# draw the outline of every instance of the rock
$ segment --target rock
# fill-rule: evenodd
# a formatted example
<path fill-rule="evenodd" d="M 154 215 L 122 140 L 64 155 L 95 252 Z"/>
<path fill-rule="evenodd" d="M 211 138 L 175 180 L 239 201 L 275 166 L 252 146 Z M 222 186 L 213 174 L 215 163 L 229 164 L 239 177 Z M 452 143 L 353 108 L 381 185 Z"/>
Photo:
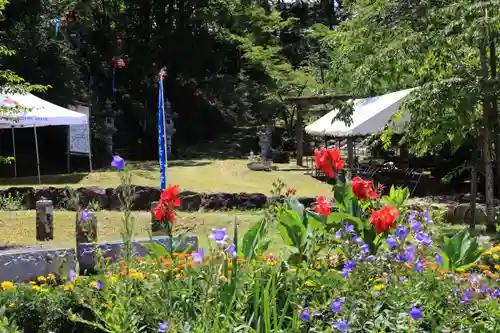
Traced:
<path fill-rule="evenodd" d="M 240 193 L 234 195 L 235 205 L 236 205 L 233 209 L 235 208 L 239 210 L 247 210 L 262 209 L 266 207 L 267 202 L 267 198 L 264 194 L 260 193 Z"/>
<path fill-rule="evenodd" d="M 65 188 L 47 187 L 45 188 L 40 188 L 35 191 L 34 199 L 37 201 L 44 199 L 51 200 L 54 208 L 59 208 L 63 209 L 70 208 L 76 199 L 76 190 L 69 188 Z"/>
<path fill-rule="evenodd" d="M 102 258 L 108 262 L 115 263 L 122 257 L 122 252 L 124 245 L 122 240 L 117 241 L 112 241 L 99 244 L 98 247 L 102 253 Z M 92 271 L 94 268 L 94 257 L 93 250 L 94 244 L 90 243 L 82 243 L 78 245 L 77 251 L 80 270 L 84 271 L 85 270 Z M 150 243 L 151 241 L 159 243 L 164 246 L 167 250 L 170 249 L 170 239 L 166 236 L 155 236 L 157 237 L 147 238 L 136 239 L 134 242 L 134 253 L 136 257 L 144 257 L 148 255 L 148 250 L 144 247 L 140 245 L 143 243 Z M 189 252 L 198 250 L 198 239 L 195 235 L 191 237 L 187 237 L 175 250 L 177 252 L 182 252 L 189 248 Z"/>
<path fill-rule="evenodd" d="M 4 251 L 0 251 L 0 267 L 3 267 L 0 271 L 0 281 L 27 282 L 35 279 L 39 276 L 46 276 L 51 273 L 56 274 L 60 273 L 62 268 L 65 268 L 64 272 L 68 272 L 75 269 L 76 265 L 75 256 L 75 249 L 71 248 L 58 248 L 52 249 L 30 248 L 17 249 Z"/>
<path fill-rule="evenodd" d="M 132 185 L 132 194 L 130 199 L 124 199 L 127 195 L 124 190 L 127 188 L 120 186 L 115 189 L 106 189 L 106 194 L 108 198 L 109 202 L 109 206 L 111 210 L 120 210 L 122 205 L 121 200 L 131 200 L 130 204 L 132 210 L 145 210 L 149 211 L 151 202 L 160 200 L 161 191 L 159 187 L 138 186 Z"/>
<path fill-rule="evenodd" d="M 234 194 L 229 193 L 225 193 L 219 192 L 221 193 L 208 193 L 203 196 L 201 204 L 200 209 L 205 210 L 227 210 L 235 208 L 236 204 L 235 197 L 234 199 Z"/>
<path fill-rule="evenodd" d="M 181 206 L 178 210 L 191 212 L 193 211 L 197 211 L 201 208 L 203 194 L 199 193 L 191 192 L 193 194 L 187 194 L 185 193 L 190 191 L 185 191 L 187 192 L 181 192 L 179 195 L 181 202 Z"/>
<path fill-rule="evenodd" d="M 80 206 L 84 209 L 88 208 L 88 207 L 94 203 L 98 204 L 100 209 L 109 209 L 110 201 L 105 188 L 95 186 L 93 187 L 82 187 L 77 189 L 77 192 L 79 199 Z"/>
<path fill-rule="evenodd" d="M 316 198 L 312 197 L 298 197 L 297 200 L 304 205 L 305 208 L 312 207 L 316 201 Z"/>
<path fill-rule="evenodd" d="M 53 240 L 54 236 L 53 205 L 51 200 L 40 200 L 36 202 L 36 241 L 46 241 Z"/>
<path fill-rule="evenodd" d="M 23 202 L 26 209 L 35 209 L 35 189 L 32 187 L 11 187 L 4 191 L 3 192 L 4 196 L 6 197 L 10 196 L 14 197 L 18 196 L 22 197 Z"/>
<path fill-rule="evenodd" d="M 469 204 L 461 204 L 457 205 L 453 205 L 449 206 L 447 212 L 446 217 L 448 222 L 453 223 L 462 223 L 471 221 L 472 217 L 472 213 Z M 476 206 L 475 216 L 476 220 L 476 224 L 486 224 L 487 216 L 485 211 L 485 207 L 481 205 Z"/>

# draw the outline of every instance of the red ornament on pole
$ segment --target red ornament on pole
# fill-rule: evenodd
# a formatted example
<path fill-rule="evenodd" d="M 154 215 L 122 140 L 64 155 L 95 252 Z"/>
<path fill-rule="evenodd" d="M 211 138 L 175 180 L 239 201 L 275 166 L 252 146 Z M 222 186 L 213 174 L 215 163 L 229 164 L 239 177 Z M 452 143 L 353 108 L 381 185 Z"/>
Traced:
<path fill-rule="evenodd" d="M 117 47 L 122 47 L 123 43 L 124 42 L 120 39 L 118 39 L 116 43 L 117 45 Z"/>
<path fill-rule="evenodd" d="M 125 67 L 126 63 L 121 57 L 113 57 L 112 60 L 114 69 L 115 68 L 121 68 Z"/>

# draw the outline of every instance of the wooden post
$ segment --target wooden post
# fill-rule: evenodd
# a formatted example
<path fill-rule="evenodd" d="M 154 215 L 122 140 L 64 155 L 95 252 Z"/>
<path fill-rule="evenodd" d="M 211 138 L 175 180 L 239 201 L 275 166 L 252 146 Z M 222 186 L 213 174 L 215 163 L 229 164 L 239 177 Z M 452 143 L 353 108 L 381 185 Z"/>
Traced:
<path fill-rule="evenodd" d="M 53 240 L 54 236 L 53 223 L 53 204 L 51 200 L 40 200 L 36 202 L 36 241 L 44 241 Z"/>
<path fill-rule="evenodd" d="M 91 213 L 86 216 L 82 216 L 82 212 L 78 212 L 76 218 L 76 240 L 77 244 L 84 243 L 92 243 L 97 242 L 98 237 L 97 228 L 97 216 Z"/>
<path fill-rule="evenodd" d="M 151 228 L 152 232 L 156 232 L 161 230 L 160 222 L 156 220 L 154 212 L 155 209 L 159 202 L 155 201 L 151 203 L 151 209 L 150 207 L 151 215 Z"/>
<path fill-rule="evenodd" d="M 303 113 L 302 107 L 300 103 L 297 103 L 297 112 L 296 133 L 296 145 L 297 143 L 296 151 L 296 155 L 297 165 L 299 166 L 303 166 L 303 116 L 302 111 Z"/>
<path fill-rule="evenodd" d="M 346 175 L 346 181 L 350 182 L 352 178 L 354 166 L 354 152 L 353 139 L 354 138 L 351 137 L 347 138 L 347 143 L 348 163 L 348 167 Z"/>

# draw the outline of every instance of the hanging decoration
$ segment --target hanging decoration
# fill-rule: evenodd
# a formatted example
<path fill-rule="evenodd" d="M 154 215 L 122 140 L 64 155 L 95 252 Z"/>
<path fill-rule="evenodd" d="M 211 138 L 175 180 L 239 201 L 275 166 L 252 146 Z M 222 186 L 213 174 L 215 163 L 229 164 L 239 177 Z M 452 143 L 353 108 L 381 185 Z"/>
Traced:
<path fill-rule="evenodd" d="M 165 118 L 165 114 L 163 90 L 163 83 L 166 73 L 163 68 L 158 75 L 159 86 L 158 97 L 158 139 L 159 153 L 160 175 L 160 180 L 161 190 L 165 189 L 168 182 L 168 163 L 166 151 Z"/>
<path fill-rule="evenodd" d="M 116 87 L 116 69 L 119 69 L 125 67 L 126 64 L 124 60 L 120 57 L 113 57 L 112 60 L 113 67 L 112 74 L 112 90 L 114 94 L 116 90 L 115 85 Z"/>
<path fill-rule="evenodd" d="M 68 10 L 64 11 L 62 16 L 60 20 L 61 24 L 65 25 L 66 24 L 71 23 L 75 21 L 74 15 L 74 11 L 72 10 Z"/>
<path fill-rule="evenodd" d="M 55 29 L 55 34 L 57 37 L 60 29 L 60 25 L 61 21 L 60 18 L 53 18 L 52 21 L 53 25 L 54 23 Z"/>

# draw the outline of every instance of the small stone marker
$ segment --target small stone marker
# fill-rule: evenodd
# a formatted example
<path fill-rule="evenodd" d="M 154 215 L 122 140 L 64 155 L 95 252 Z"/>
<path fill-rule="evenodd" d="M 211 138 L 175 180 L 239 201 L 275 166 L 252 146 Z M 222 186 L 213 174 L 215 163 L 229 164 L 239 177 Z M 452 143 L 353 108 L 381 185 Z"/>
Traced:
<path fill-rule="evenodd" d="M 92 243 L 97 241 L 97 215 L 90 213 L 88 215 L 84 213 L 77 213 L 76 222 L 76 240 L 77 244 L 84 243 Z"/>
<path fill-rule="evenodd" d="M 151 231 L 153 232 L 161 230 L 160 221 L 157 221 L 155 217 L 154 211 L 157 205 L 158 205 L 158 201 L 153 201 L 151 204 L 150 208 L 151 214 Z"/>
<path fill-rule="evenodd" d="M 54 236 L 53 223 L 53 204 L 51 200 L 43 200 L 43 199 L 36 202 L 36 241 L 44 241 L 53 240 Z"/>

